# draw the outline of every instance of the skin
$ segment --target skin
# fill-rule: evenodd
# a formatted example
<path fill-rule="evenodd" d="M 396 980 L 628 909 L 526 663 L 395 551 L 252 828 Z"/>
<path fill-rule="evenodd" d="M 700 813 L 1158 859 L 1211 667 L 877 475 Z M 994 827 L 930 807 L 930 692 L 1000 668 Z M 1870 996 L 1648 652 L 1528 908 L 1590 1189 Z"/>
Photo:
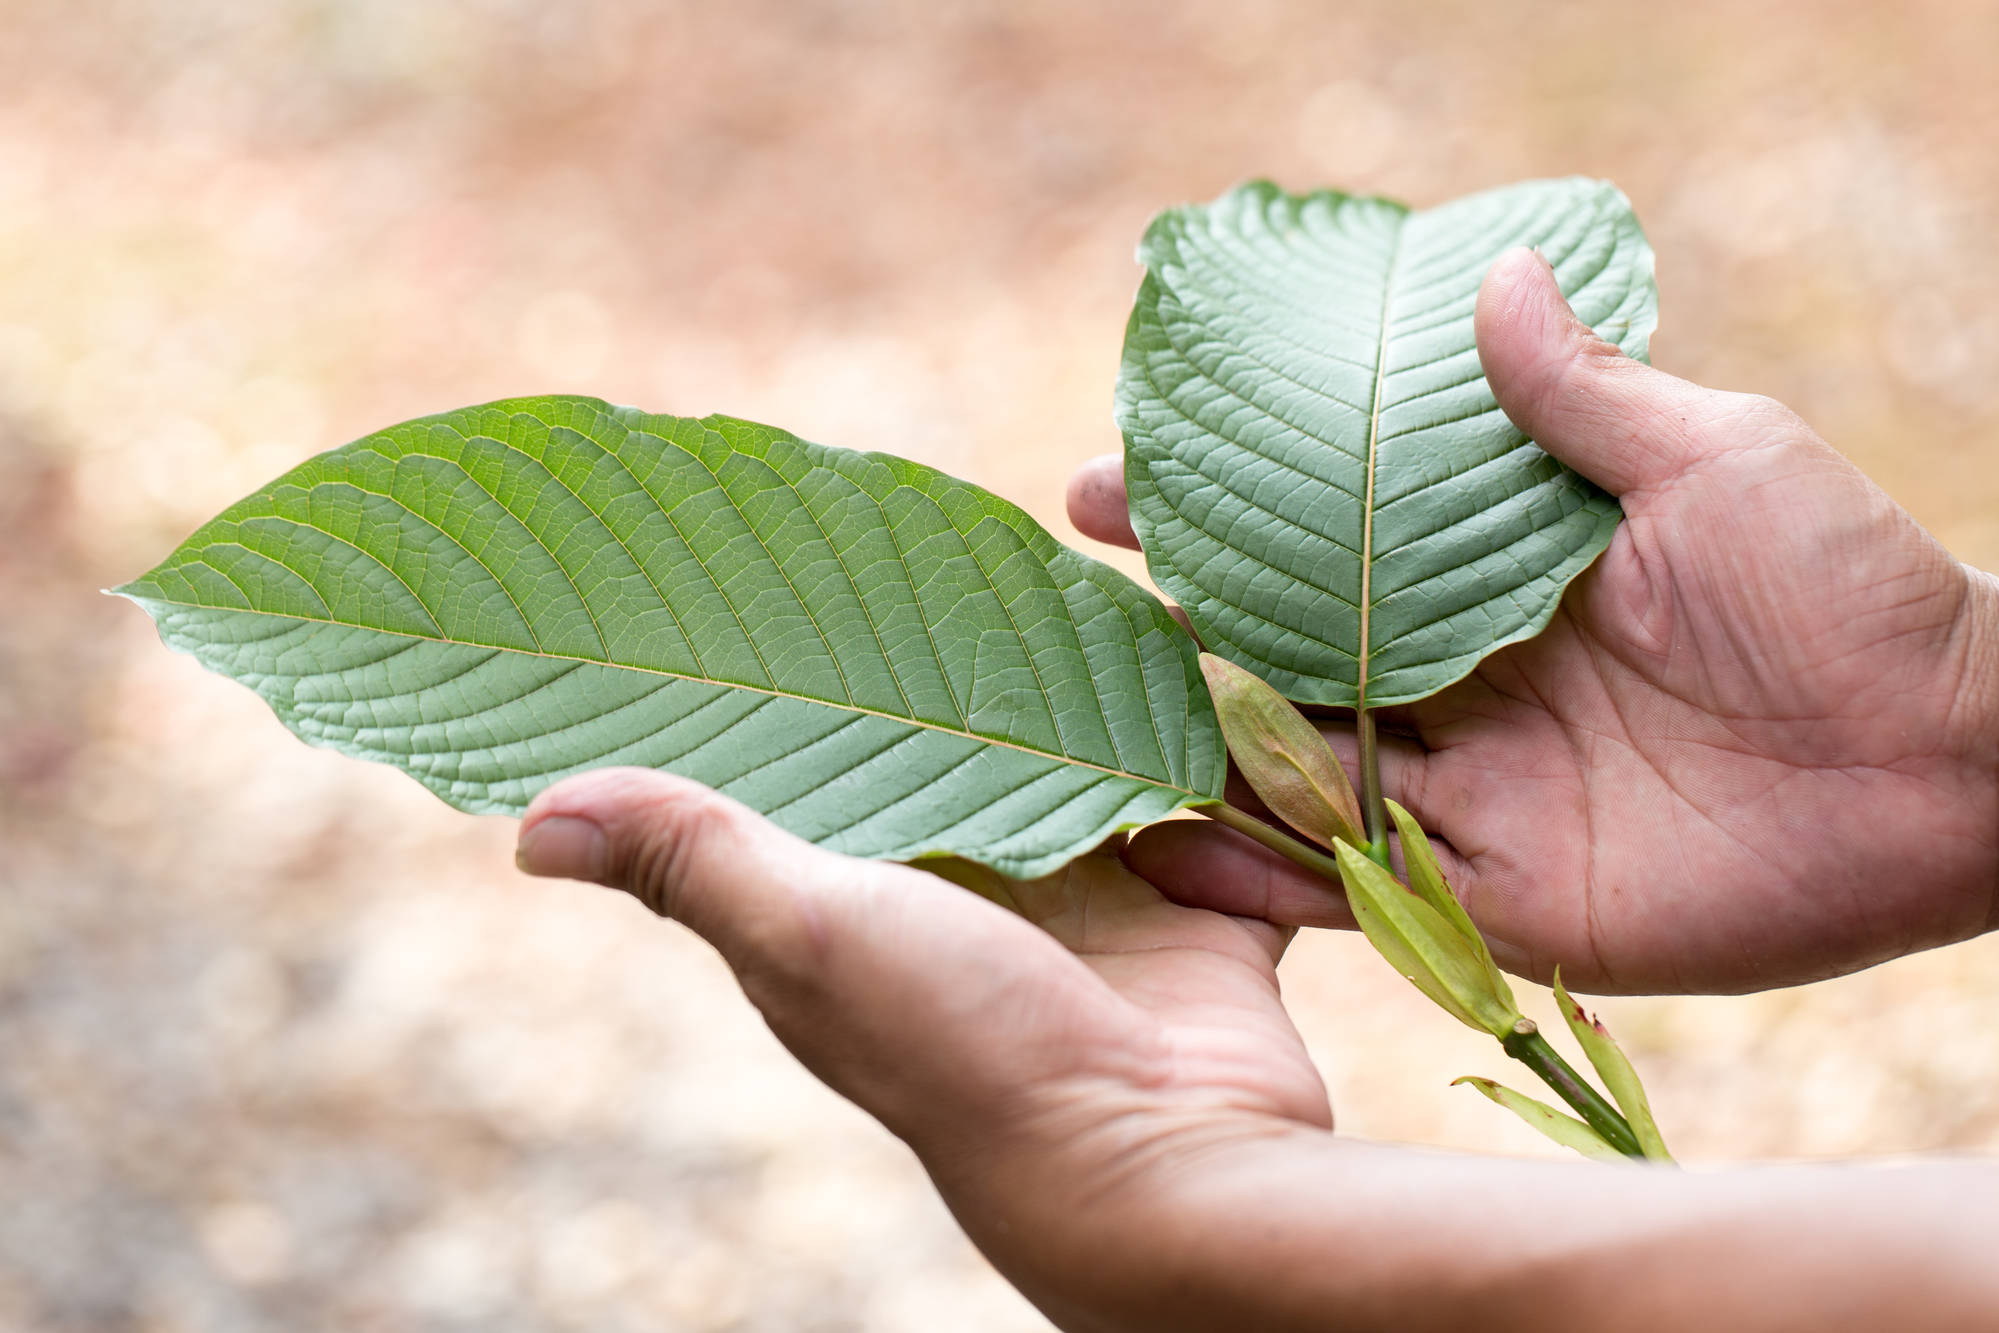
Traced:
<path fill-rule="evenodd" d="M 619 887 L 715 944 L 778 1036 L 810 1069 L 909 1143 L 976 1244 L 1059 1325 L 1070 1331 L 1503 1328 L 1919 1330 L 1999 1326 L 1999 1171 L 1985 1164 L 1901 1168 L 1777 1167 L 1712 1173 L 1486 1160 L 1337 1139 L 1325 1090 L 1280 1002 L 1274 968 L 1297 920 L 1328 918 L 1322 894 L 1222 829 L 1155 830 L 1028 885 L 981 878 L 982 897 L 912 868 L 845 858 L 804 843 L 702 786 L 650 771 L 611 768 L 558 783 L 530 807 L 518 851 L 525 870 Z M 1739 987 L 1836 971 L 1989 926 L 1998 866 L 1998 638 L 1992 582 L 1962 569 L 1819 442 L 1769 405 L 1718 395 L 1611 358 L 1576 332 L 1531 256 L 1507 256 L 1489 278 L 1480 309 L 1481 351 L 1503 406 L 1538 438 L 1593 439 L 1589 471 L 1624 495 L 1632 521 L 1540 647 L 1518 649 L 1407 722 L 1388 791 L 1454 840 L 1473 910 L 1523 965 L 1591 958 L 1599 984 Z M 1902 871 L 1865 901 L 1839 854 Z M 1551 858 L 1565 875 L 1528 884 L 1516 866 Z M 1082 478 L 1079 519 L 1106 487 L 1101 469 Z M 1584 762 L 1612 766 L 1631 787 L 1591 776 Z M 1755 896 L 1774 925 L 1729 900 Z"/>

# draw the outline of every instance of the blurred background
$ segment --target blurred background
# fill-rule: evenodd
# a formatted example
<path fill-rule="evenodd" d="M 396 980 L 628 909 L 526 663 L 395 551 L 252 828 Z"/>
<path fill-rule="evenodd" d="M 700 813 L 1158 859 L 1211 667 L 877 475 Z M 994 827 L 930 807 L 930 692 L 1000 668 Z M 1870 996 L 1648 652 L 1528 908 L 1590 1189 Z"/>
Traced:
<path fill-rule="evenodd" d="M 515 393 L 577 390 L 672 413 L 733 412 L 828 443 L 904 452 L 1011 496 L 1072 542 L 1059 499 L 1072 466 L 1118 445 L 1109 406 L 1140 231 L 1152 212 L 1259 175 L 1433 202 L 1515 178 L 1575 172 L 1611 177 L 1630 194 L 1658 250 L 1664 367 L 1790 401 L 1967 561 L 1999 567 L 1999 82 L 1999 7 L 1987 5 L 987 2 L 631 4 L 605 0 L 0 0 L 0 1200 L 0 1327 L 12 1330 L 970 1330 L 1046 1328 L 960 1238 L 905 1150 L 788 1060 L 705 947 L 608 893 L 518 877 L 509 822 L 456 815 L 400 775 L 300 746 L 250 693 L 162 650 L 140 611 L 96 592 L 146 569 L 205 516 L 308 455 L 404 418 Z M 1642 1064 L 1674 1145 L 1692 1161 L 1999 1148 L 1999 937 L 1751 999 L 1612 1000 L 1601 1007 Z M 1306 937 L 1284 964 L 1285 986 L 1353 1134 L 1531 1155 L 1545 1146 L 1449 1077 L 1503 1065 L 1349 938 Z"/>

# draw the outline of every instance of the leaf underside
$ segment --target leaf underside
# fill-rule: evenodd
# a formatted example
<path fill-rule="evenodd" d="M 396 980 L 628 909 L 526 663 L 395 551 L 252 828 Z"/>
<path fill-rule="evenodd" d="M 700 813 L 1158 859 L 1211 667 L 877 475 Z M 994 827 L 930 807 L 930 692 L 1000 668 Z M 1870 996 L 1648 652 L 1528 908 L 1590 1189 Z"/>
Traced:
<path fill-rule="evenodd" d="M 1511 245 L 1539 246 L 1581 318 L 1632 356 L 1643 358 L 1657 317 L 1651 252 L 1623 195 L 1605 182 L 1568 179 L 1517 184 L 1416 213 L 1392 201 L 1326 192 L 1294 197 L 1265 182 L 1245 186 L 1208 205 L 1173 209 L 1154 220 L 1139 250 L 1147 271 L 1129 323 L 1117 397 L 1133 522 L 1156 584 L 1184 607 L 1206 647 L 1257 672 L 1292 699 L 1328 705 L 1380 707 L 1424 698 L 1465 675 L 1488 653 L 1543 629 L 1567 584 L 1605 548 L 1621 513 L 1613 499 L 1535 447 L 1498 409 L 1480 369 L 1472 327 L 1477 290 L 1493 259 Z"/>
<path fill-rule="evenodd" d="M 739 419 L 654 417 L 584 397 L 512 400 L 408 422 L 310 460 L 207 523 L 155 570 L 119 590 L 153 615 L 166 643 L 256 690 L 302 739 L 404 769 L 454 807 L 517 815 L 539 789 L 570 773 L 605 764 L 637 764 L 685 774 L 745 802 L 794 832 L 848 854 L 898 859 L 957 854 L 1021 878 L 1048 872 L 1117 831 L 1219 796 L 1224 770 L 1219 734 L 1190 640 L 1157 602 L 1119 573 L 1061 546 L 1022 511 L 973 486 L 903 459 L 827 448 Z"/>

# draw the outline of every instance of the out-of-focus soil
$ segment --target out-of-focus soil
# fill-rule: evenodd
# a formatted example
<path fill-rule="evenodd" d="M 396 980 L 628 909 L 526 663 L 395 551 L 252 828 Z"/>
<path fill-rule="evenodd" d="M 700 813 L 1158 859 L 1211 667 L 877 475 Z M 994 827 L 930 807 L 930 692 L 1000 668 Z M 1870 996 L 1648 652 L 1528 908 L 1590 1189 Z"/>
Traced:
<path fill-rule="evenodd" d="M 1999 566 L 1999 94 L 1994 6 L 1038 3 L 410 4 L 400 0 L 11 0 L 0 32 L 0 1161 L 0 1328 L 30 1330 L 969 1330 L 1046 1327 L 959 1238 L 906 1151 L 792 1065 L 703 946 L 612 895 L 518 877 L 507 822 L 455 815 L 400 776 L 299 746 L 251 695 L 162 650 L 139 611 L 96 592 L 144 569 L 213 510 L 310 453 L 412 415 L 518 392 L 569 389 L 683 414 L 725 409 L 827 442 L 919 456 L 1021 501 L 1059 533 L 1066 471 L 1117 444 L 1108 408 L 1139 232 L 1150 212 L 1257 175 L 1434 201 L 1525 175 L 1610 176 L 1631 195 L 1658 249 L 1664 320 L 1656 360 L 1692 378 L 1788 400 L 1968 561 Z M 1620 1000 L 1602 1006 L 1643 1066 L 1675 1143 L 1690 1160 L 1999 1147 L 1999 941 L 1986 939 L 1821 985 L 1751 998 Z M 1346 937 L 1305 938 L 1284 965 L 1286 987 L 1352 1133 L 1528 1154 L 1544 1147 L 1447 1079 L 1500 1064 Z"/>

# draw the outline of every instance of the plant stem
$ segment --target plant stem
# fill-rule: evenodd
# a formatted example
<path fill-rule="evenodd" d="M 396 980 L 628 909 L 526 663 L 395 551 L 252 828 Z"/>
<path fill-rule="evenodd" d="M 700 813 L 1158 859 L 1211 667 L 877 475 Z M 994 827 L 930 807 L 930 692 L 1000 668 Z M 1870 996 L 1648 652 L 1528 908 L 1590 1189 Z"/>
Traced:
<path fill-rule="evenodd" d="M 1359 746 L 1360 792 L 1365 835 L 1369 845 L 1363 849 L 1369 857 L 1385 868 L 1390 868 L 1386 827 L 1387 821 L 1379 769 L 1378 743 L 1375 722 L 1370 711 L 1363 707 L 1356 711 L 1356 728 Z"/>
<path fill-rule="evenodd" d="M 1337 862 L 1333 857 L 1230 805 L 1219 802 L 1192 807 L 1196 812 L 1241 833 L 1298 865 L 1312 871 L 1335 887 L 1341 885 L 1342 881 Z"/>
<path fill-rule="evenodd" d="M 1643 1153 L 1628 1123 L 1622 1115 L 1581 1078 L 1539 1032 L 1532 1020 L 1522 1018 L 1511 1033 L 1502 1039 L 1502 1046 L 1508 1055 L 1526 1064 L 1594 1129 L 1610 1146 L 1630 1157 L 1642 1157 Z"/>

